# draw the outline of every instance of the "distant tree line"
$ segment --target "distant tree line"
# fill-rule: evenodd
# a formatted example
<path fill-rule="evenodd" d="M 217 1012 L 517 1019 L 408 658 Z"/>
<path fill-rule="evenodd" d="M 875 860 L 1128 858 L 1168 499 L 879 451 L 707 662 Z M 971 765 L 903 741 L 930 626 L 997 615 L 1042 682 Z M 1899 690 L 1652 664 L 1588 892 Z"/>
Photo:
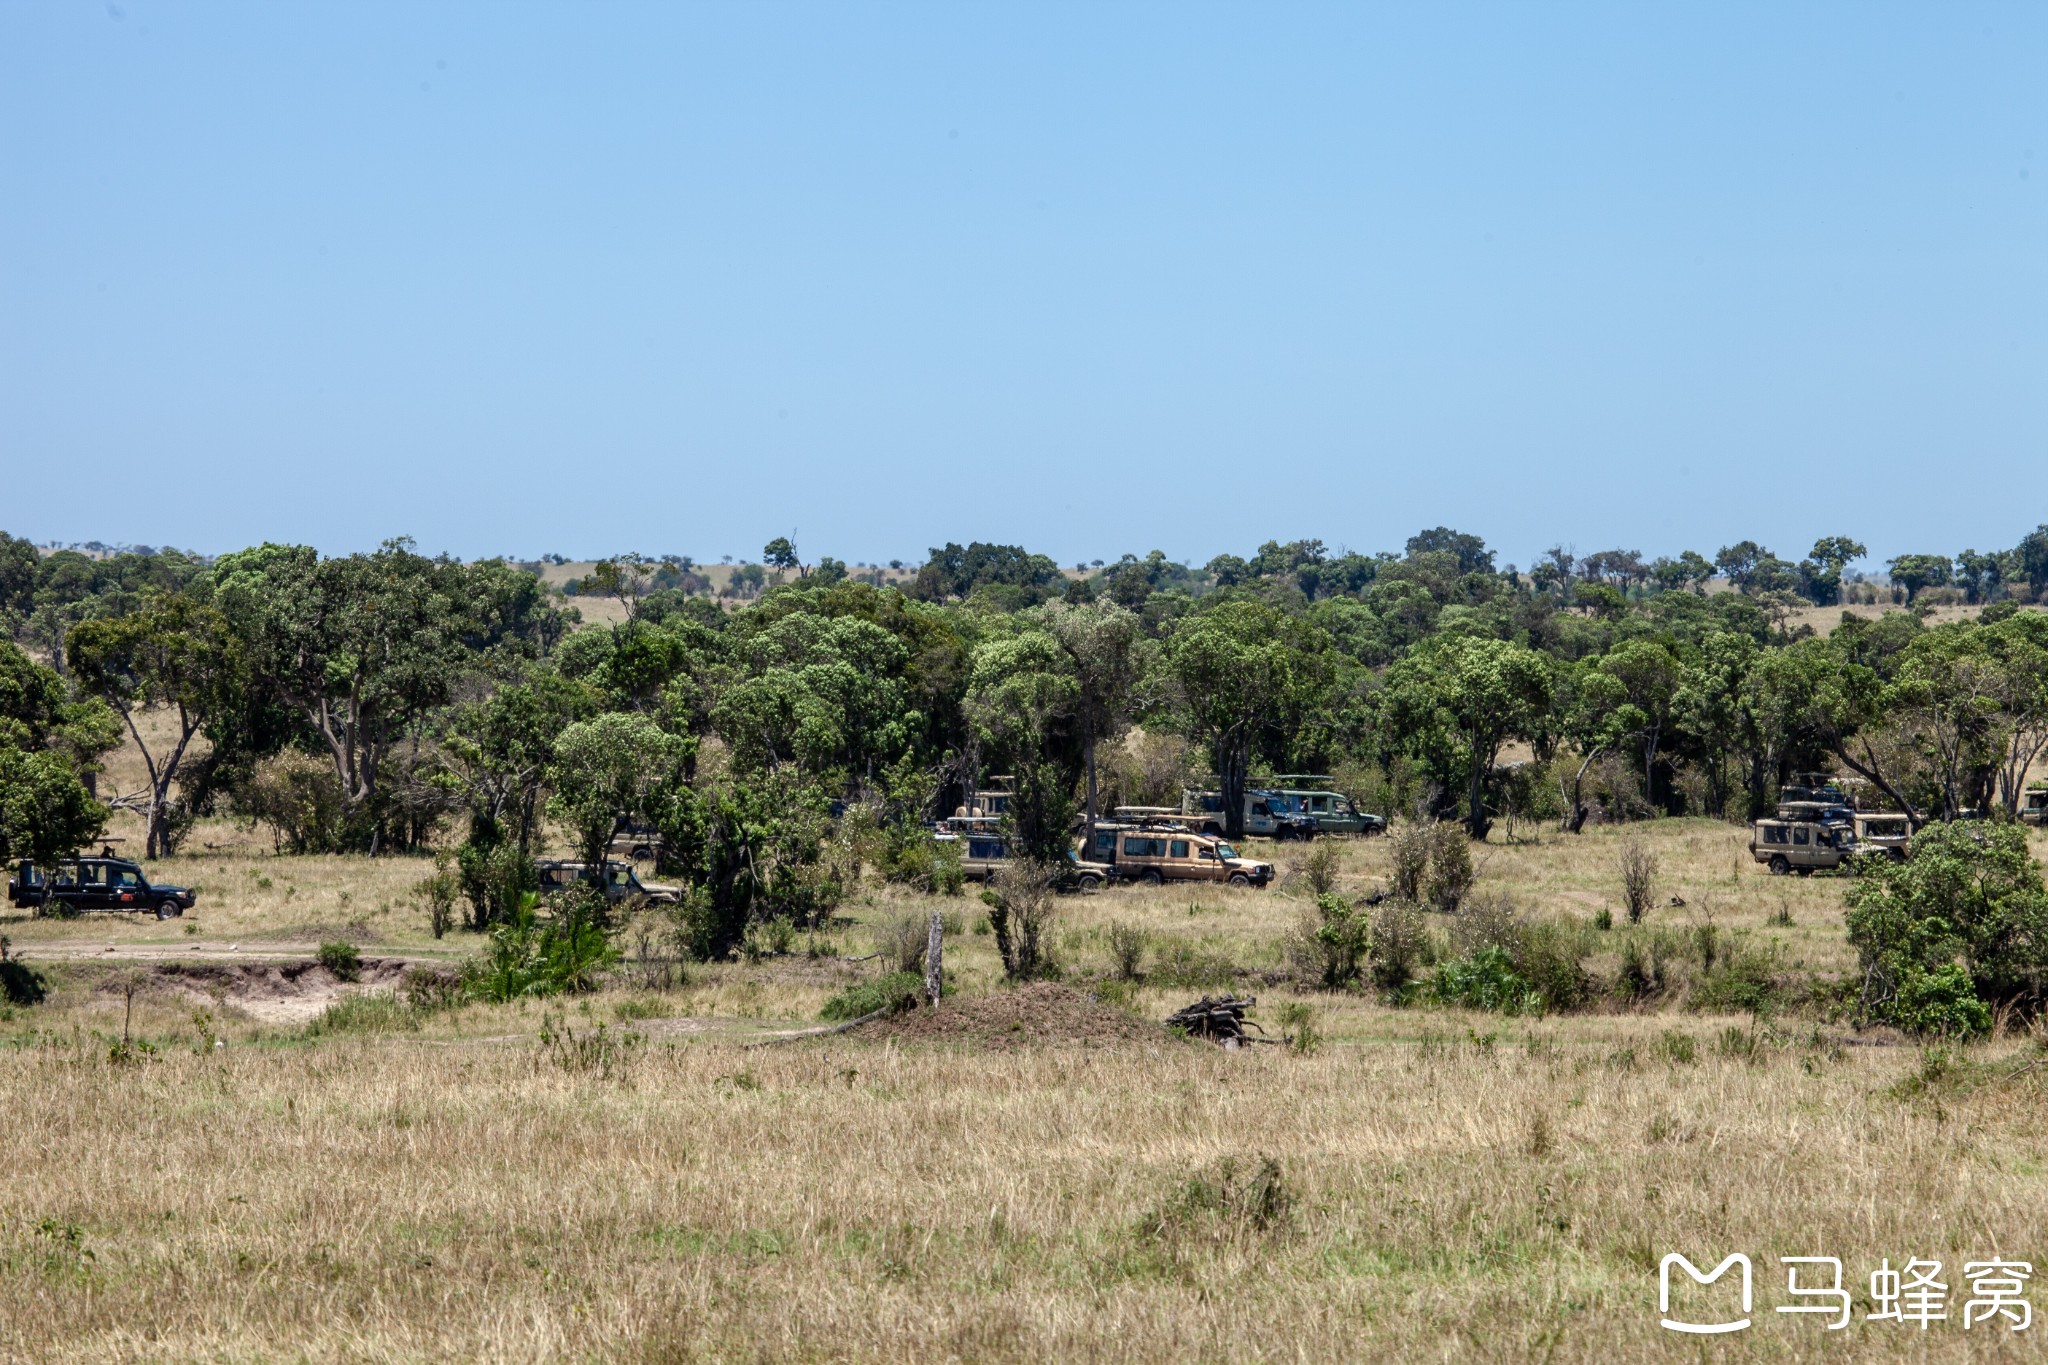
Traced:
<path fill-rule="evenodd" d="M 1232 823 L 1260 772 L 1333 772 L 1370 805 L 1458 820 L 1481 838 L 1500 819 L 1592 820 L 1688 813 L 1735 819 L 1766 813 L 1792 773 L 1820 767 L 1859 779 L 1919 824 L 1975 810 L 2013 815 L 2029 765 L 2048 741 L 2048 612 L 2046 526 L 2007 552 L 1899 558 L 1882 588 L 1848 575 L 1865 547 L 1831 536 L 1794 563 L 1751 543 L 1671 559 L 1554 549 L 1527 572 L 1499 564 L 1480 538 L 1440 527 L 1415 535 L 1399 554 L 1334 554 L 1318 540 L 1272 543 L 1192 569 L 1153 551 L 1071 573 L 1020 546 L 936 547 L 903 590 L 858 579 L 829 557 L 807 566 L 786 537 L 762 554 L 780 583 L 729 607 L 704 595 L 691 561 L 627 556 L 598 564 L 577 590 L 623 601 L 625 620 L 586 628 L 523 567 L 422 556 L 404 540 L 348 557 L 268 544 L 206 561 L 171 552 L 93 557 L 0 536 L 0 833 L 6 857 L 49 856 L 97 836 L 114 801 L 143 818 L 149 854 L 170 854 L 200 814 L 260 820 L 294 850 L 414 851 L 454 834 L 473 924 L 485 928 L 515 905 L 547 820 L 596 860 L 621 818 L 660 830 L 664 872 L 687 882 L 693 947 L 723 953 L 760 920 L 803 920 L 831 907 L 863 861 L 911 878 L 931 871 L 921 825 L 1000 773 L 1011 781 L 1010 833 L 1024 854 L 1058 859 L 1078 816 L 1126 799 L 1176 800 L 1181 782 L 1218 783 Z M 1843 619 L 1822 637 L 1799 612 L 1894 589 L 1913 610 Z M 117 793 L 101 777 L 105 756 L 126 737 L 143 751 L 145 788 Z M 1934 597 L 1975 606 L 1974 616 L 1932 624 Z"/>

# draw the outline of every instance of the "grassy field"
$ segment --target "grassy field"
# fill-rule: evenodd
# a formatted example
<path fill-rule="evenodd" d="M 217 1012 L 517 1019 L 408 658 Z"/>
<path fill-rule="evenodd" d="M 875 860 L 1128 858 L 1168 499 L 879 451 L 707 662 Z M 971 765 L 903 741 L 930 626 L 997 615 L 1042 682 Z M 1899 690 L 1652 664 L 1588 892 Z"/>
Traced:
<path fill-rule="evenodd" d="M 1062 901 L 1053 943 L 1069 986 L 1055 1015 L 1015 1009 L 975 902 L 862 886 L 833 929 L 776 958 L 689 968 L 682 984 L 652 988 L 667 965 L 627 961 L 611 987 L 578 1001 L 412 1011 L 391 994 L 401 966 L 475 951 L 473 935 L 434 940 L 412 891 L 425 859 L 277 858 L 262 837 L 211 824 L 159 872 L 203 889 L 188 922 L 10 920 L 0 928 L 55 989 L 0 1023 L 0 1140 L 11 1161 L 0 1209 L 0 1352 L 23 1359 L 1567 1359 L 1700 1354 L 1657 1324 L 1657 1262 L 1675 1250 L 1705 1267 L 1736 1250 L 1756 1261 L 1756 1325 L 1711 1347 L 1738 1358 L 2038 1358 L 2038 1334 L 1961 1327 L 1964 1260 L 2040 1258 L 2048 1155 L 2040 1049 L 2018 1036 L 1943 1055 L 1792 1013 L 1762 1020 L 1695 1010 L 1685 949 L 1702 924 L 1773 959 L 1787 979 L 1845 971 L 1840 880 L 1766 878 L 1732 826 L 1673 820 L 1637 828 L 1660 858 L 1659 904 L 1642 926 L 1597 933 L 1593 972 L 1610 972 L 1630 935 L 1672 944 L 1672 987 L 1653 1008 L 1537 1019 L 1377 1004 L 1365 996 L 1298 992 L 1280 979 L 1283 933 L 1308 903 L 1296 880 L 1269 892 L 1126 889 Z M 831 995 L 878 972 L 864 956 L 898 916 L 945 915 L 957 1037 L 888 1028 L 799 1038 Z M 1479 850 L 1480 886 L 1541 917 L 1617 912 L 1619 830 Z M 1268 1029 L 1294 1001 L 1312 1008 L 1321 1048 L 1226 1051 L 1129 1026 L 1188 1002 L 1210 981 L 1257 993 Z M 1863 1319 L 1869 1270 L 1917 1256 L 1945 1261 L 1952 1316 L 1927 1331 Z M 1771 1310 L 1787 1301 L 1777 1256 L 1838 1255 L 1860 1304 L 1845 1332 Z M 316 942 L 339 936 L 359 943 L 367 979 L 351 985 L 306 962 Z M 1112 921 L 1148 936 L 1143 982 L 1110 982 Z M 1344 844 L 1343 889 L 1368 891 L 1384 873 L 1385 840 Z"/>

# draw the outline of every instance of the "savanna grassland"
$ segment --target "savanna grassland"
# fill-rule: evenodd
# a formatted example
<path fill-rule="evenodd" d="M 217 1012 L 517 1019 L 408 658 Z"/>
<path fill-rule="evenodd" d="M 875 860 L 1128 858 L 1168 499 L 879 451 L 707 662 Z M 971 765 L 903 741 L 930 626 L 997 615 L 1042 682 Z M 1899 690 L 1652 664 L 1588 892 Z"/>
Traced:
<path fill-rule="evenodd" d="M 396 964 L 446 962 L 478 948 L 473 934 L 434 939 L 413 890 L 426 858 L 276 857 L 264 837 L 210 821 L 154 873 L 202 888 L 188 921 L 11 919 L 3 930 L 53 990 L 0 1023 L 0 1137 L 10 1161 L 0 1225 L 0 1351 L 23 1359 L 1577 1359 L 1699 1355 L 1657 1324 L 1657 1261 L 1674 1250 L 1705 1266 L 1738 1249 L 1757 1263 L 1755 1326 L 1705 1347 L 1729 1358 L 2038 1358 L 2039 1331 L 1962 1325 L 1962 1262 L 2001 1255 L 2040 1263 L 2048 1174 L 2042 1053 L 2023 1035 L 1942 1051 L 1828 1020 L 1798 1003 L 1801 984 L 1850 971 L 1838 878 L 1770 879 L 1749 860 L 1740 826 L 1665 820 L 1475 849 L 1479 890 L 1585 937 L 1594 976 L 1612 974 L 1631 938 L 1667 963 L 1656 997 L 1567 1016 L 1515 1017 L 1298 989 L 1285 978 L 1284 936 L 1311 901 L 1297 873 L 1271 892 L 1132 888 L 1061 900 L 1051 942 L 1071 993 L 1058 1017 L 934 1038 L 880 1025 L 805 1037 L 832 995 L 875 976 L 896 919 L 942 912 L 953 1009 L 1000 1019 L 1006 988 L 979 903 L 863 882 L 824 934 L 797 937 L 787 953 L 709 966 L 639 961 L 635 925 L 610 985 L 567 1002 L 408 1006 Z M 1268 1030 L 1305 1004 L 1319 1047 L 1232 1050 L 1121 1028 L 1223 987 L 1256 994 Z M 1869 1270 L 1918 1256 L 1948 1265 L 1952 1315 L 1926 1331 L 1863 1319 Z M 1785 1006 L 1760 1015 L 1701 1009 L 1699 943 L 1708 924 L 1721 953 L 1756 954 L 1785 986 Z M 1838 1255 L 1860 1303 L 1848 1330 L 1770 1311 L 1787 1300 L 1777 1256 Z M 1620 915 L 1619 848 L 1631 836 L 1657 854 L 1656 907 L 1634 928 Z M 1343 843 L 1339 890 L 1364 894 L 1387 875 L 1388 840 Z M 305 963 L 319 941 L 353 940 L 365 960 L 356 984 Z M 1112 923 L 1142 932 L 1137 981 L 1113 980 Z M 271 964 L 298 971 L 290 992 L 264 986 Z M 1301 854 L 1261 845 L 1284 869 Z"/>

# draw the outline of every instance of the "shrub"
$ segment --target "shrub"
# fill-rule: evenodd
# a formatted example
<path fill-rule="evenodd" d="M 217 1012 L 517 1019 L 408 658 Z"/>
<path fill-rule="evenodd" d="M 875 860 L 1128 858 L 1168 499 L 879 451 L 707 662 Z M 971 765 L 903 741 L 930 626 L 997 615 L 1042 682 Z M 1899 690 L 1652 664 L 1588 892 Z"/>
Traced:
<path fill-rule="evenodd" d="M 360 954 L 354 944 L 340 940 L 322 942 L 317 952 L 318 962 L 340 980 L 350 983 L 360 978 Z"/>
<path fill-rule="evenodd" d="M 1333 894 L 1336 890 L 1341 858 L 1335 842 L 1326 838 L 1315 842 L 1301 862 L 1300 871 L 1314 895 L 1319 898 Z"/>
<path fill-rule="evenodd" d="M 0 958 L 0 995 L 9 1005 L 32 1006 L 40 1003 L 47 997 L 47 984 L 42 975 L 26 964 L 11 958 Z"/>
<path fill-rule="evenodd" d="M 1848 937 L 1858 951 L 1864 982 L 1863 1008 L 1867 1016 L 1908 1026 L 1905 1020 L 1941 1016 L 1943 1000 L 1963 1012 L 1948 1021 L 1959 1026 L 1975 1018 L 1965 1003 L 1970 997 L 1986 1005 L 2036 1004 L 2039 979 L 2048 971 L 2048 894 L 2020 826 L 1959 822 L 1933 825 L 1915 835 L 1913 857 L 1904 863 L 1879 863 L 1848 889 Z M 1964 997 L 1949 969 L 1959 970 L 1971 981 L 1971 996 Z"/>
<path fill-rule="evenodd" d="M 591 888 L 578 888 L 548 898 L 549 915 L 542 919 L 531 896 L 524 900 L 510 921 L 493 928 L 487 951 L 463 964 L 464 986 L 470 997 L 496 1002 L 594 990 L 603 971 L 618 960 L 619 952 L 604 926 L 602 895 Z"/>
<path fill-rule="evenodd" d="M 1453 914 L 1457 912 L 1473 885 L 1476 875 L 1470 852 L 1471 837 L 1462 826 L 1453 822 L 1438 822 L 1431 827 L 1429 866 L 1424 888 L 1425 898 L 1432 908 L 1442 913 Z"/>
<path fill-rule="evenodd" d="M 929 924 L 927 916 L 906 912 L 877 920 L 872 929 L 875 945 L 886 970 L 922 975 L 928 950 Z"/>
<path fill-rule="evenodd" d="M 1389 900 L 1373 909 L 1370 925 L 1369 971 L 1373 983 L 1382 990 L 1400 993 L 1408 988 L 1430 957 L 1429 937 L 1418 908 L 1412 902 Z"/>
<path fill-rule="evenodd" d="M 1119 980 L 1130 981 L 1138 978 L 1148 938 L 1144 931 L 1136 926 L 1120 920 L 1111 922 L 1106 928 L 1114 974 Z"/>
<path fill-rule="evenodd" d="M 1156 948 L 1154 963 L 1148 978 L 1151 984 L 1174 989 L 1206 990 L 1229 986 L 1235 979 L 1235 965 L 1227 959 L 1183 939 L 1175 939 Z"/>
<path fill-rule="evenodd" d="M 462 998 L 462 981 L 459 973 L 433 967 L 417 966 L 408 969 L 401 980 L 400 991 L 404 999 L 415 1011 L 428 1012 L 454 1007 Z"/>
<path fill-rule="evenodd" d="M 924 999 L 924 981 L 921 974 L 903 971 L 889 973 L 878 979 L 853 986 L 828 999 L 821 1011 L 821 1018 L 830 1021 L 841 1021 L 861 1018 L 877 1012 L 900 1013 L 915 1009 Z"/>
<path fill-rule="evenodd" d="M 1901 975 L 1890 1011 L 1893 1024 L 1909 1033 L 1963 1039 L 1988 1033 L 1991 1025 L 1990 1008 L 1979 998 L 1968 971 L 1952 963 L 1934 971 L 1912 969 Z"/>
<path fill-rule="evenodd" d="M 1541 1010 L 1542 999 L 1516 971 L 1507 950 L 1499 947 L 1489 947 L 1439 966 L 1430 984 L 1430 996 L 1441 1004 L 1460 1005 L 1513 1015 Z"/>
<path fill-rule="evenodd" d="M 342 791 L 332 763 L 293 749 L 260 761 L 236 795 L 236 806 L 252 823 L 261 822 L 272 827 L 274 851 L 301 854 L 335 851 L 341 841 Z"/>
<path fill-rule="evenodd" d="M 471 904 L 471 927 L 480 932 L 515 918 L 523 899 L 538 890 L 538 875 L 531 859 L 513 843 L 484 845 L 466 841 L 456 852 L 459 888 Z"/>
<path fill-rule="evenodd" d="M 1652 901 L 1658 860 L 1638 836 L 1630 835 L 1622 844 L 1619 857 L 1619 866 L 1625 912 L 1630 924 L 1640 923 Z"/>
<path fill-rule="evenodd" d="M 1433 841 L 1432 824 L 1421 821 L 1404 821 L 1395 828 L 1389 838 L 1389 852 L 1391 859 L 1390 892 L 1392 899 L 1419 905 L 1423 900 L 1424 879 L 1427 873 Z"/>
<path fill-rule="evenodd" d="M 435 873 L 414 884 L 413 894 L 427 906 L 432 937 L 440 940 L 452 925 L 454 905 L 461 888 L 461 879 L 458 871 L 452 866 L 447 852 L 437 852 L 435 856 Z"/>
<path fill-rule="evenodd" d="M 1058 869 L 1030 858 L 1014 858 L 999 869 L 982 898 L 989 908 L 988 917 L 1007 976 L 1013 980 L 1027 980 L 1056 974 L 1049 952 L 1049 933 L 1056 903 L 1051 885 Z"/>
<path fill-rule="evenodd" d="M 1327 990 L 1341 990 L 1357 984 L 1362 976 L 1361 962 L 1370 946 L 1369 918 L 1355 911 L 1341 895 L 1320 894 L 1313 909 L 1303 911 L 1286 944 L 1287 957 L 1297 979 Z"/>
<path fill-rule="evenodd" d="M 1315 1023 L 1316 1010 L 1303 1001 L 1291 1001 L 1282 1005 L 1277 1013 L 1277 1021 L 1284 1031 L 1289 1051 L 1300 1056 L 1314 1055 L 1321 1048 L 1322 1036 Z"/>

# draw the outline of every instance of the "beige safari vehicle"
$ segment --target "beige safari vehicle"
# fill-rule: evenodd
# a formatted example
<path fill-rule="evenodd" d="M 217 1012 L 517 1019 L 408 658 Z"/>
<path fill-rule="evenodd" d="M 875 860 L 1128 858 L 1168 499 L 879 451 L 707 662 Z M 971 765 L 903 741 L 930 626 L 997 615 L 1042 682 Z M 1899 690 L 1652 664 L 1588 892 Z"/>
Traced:
<path fill-rule="evenodd" d="M 1859 851 L 1880 853 L 1894 861 L 1903 861 L 1910 855 L 1911 837 L 1911 823 L 1904 814 L 1884 812 L 1857 812 L 1852 818 L 1852 828 Z"/>
<path fill-rule="evenodd" d="M 1814 821 L 1765 819 L 1756 822 L 1749 847 L 1756 862 L 1765 864 L 1772 875 L 1784 875 L 1794 872 L 1807 876 L 1815 870 L 1837 868 L 1848 862 L 1859 852 L 1853 828 L 1846 824 L 1826 824 Z"/>
<path fill-rule="evenodd" d="M 2038 826 L 2048 825 L 2048 787 L 2034 785 L 2023 793 L 2019 814 L 2022 821 L 2027 824 Z"/>
<path fill-rule="evenodd" d="M 1273 880 L 1272 864 L 1240 857 L 1234 847 L 1225 841 L 1177 829 L 1157 828 L 1146 830 L 1123 830 L 1116 833 L 1114 866 L 1117 877 L 1156 886 L 1168 881 L 1195 881 L 1264 888 Z"/>

